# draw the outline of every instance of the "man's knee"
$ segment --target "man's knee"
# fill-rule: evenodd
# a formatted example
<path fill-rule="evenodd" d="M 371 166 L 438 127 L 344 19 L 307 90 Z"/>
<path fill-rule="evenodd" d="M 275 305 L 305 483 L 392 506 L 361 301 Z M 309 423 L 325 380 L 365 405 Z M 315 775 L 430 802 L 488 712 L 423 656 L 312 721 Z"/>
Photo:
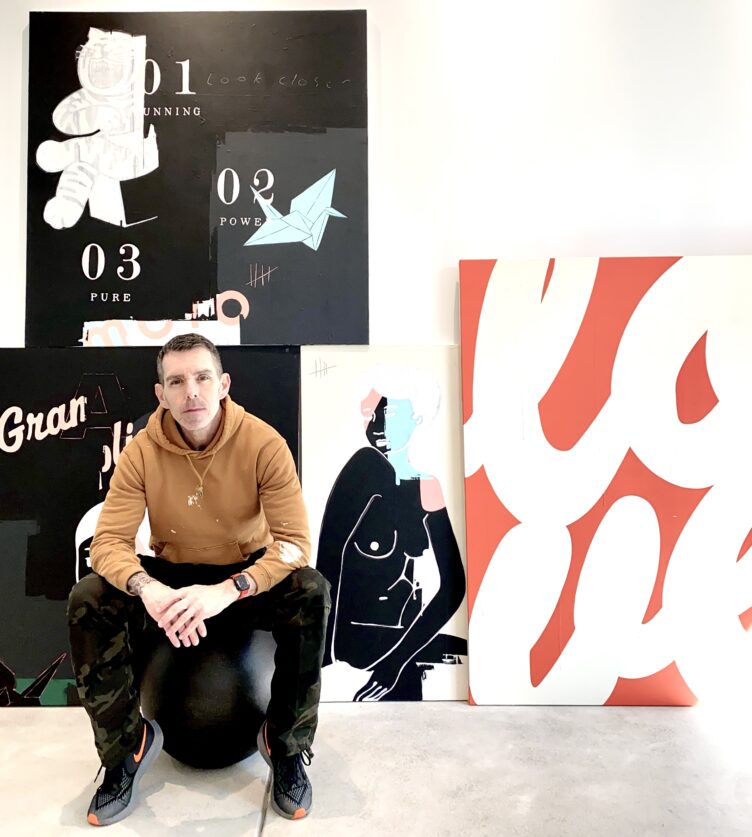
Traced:
<path fill-rule="evenodd" d="M 305 599 L 309 606 L 327 609 L 331 608 L 330 584 L 319 571 L 311 567 L 306 567 L 292 571 L 292 590 Z"/>
<path fill-rule="evenodd" d="M 67 616 L 69 624 L 73 624 L 79 621 L 87 612 L 98 611 L 102 608 L 104 602 L 108 599 L 112 588 L 102 577 L 91 572 L 74 585 L 69 595 L 67 609 Z"/>

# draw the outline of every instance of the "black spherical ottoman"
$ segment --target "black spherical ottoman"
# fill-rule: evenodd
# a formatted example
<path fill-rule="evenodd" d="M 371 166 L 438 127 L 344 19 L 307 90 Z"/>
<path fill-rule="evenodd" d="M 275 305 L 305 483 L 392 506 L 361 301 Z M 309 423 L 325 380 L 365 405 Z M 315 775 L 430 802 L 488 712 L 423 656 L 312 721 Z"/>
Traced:
<path fill-rule="evenodd" d="M 196 647 L 174 648 L 163 633 L 155 634 L 152 642 L 145 652 L 141 682 L 141 702 L 144 715 L 157 720 L 164 733 L 164 748 L 167 753 L 187 765 L 199 768 L 220 768 L 234 764 L 256 751 L 256 736 L 265 716 L 269 699 L 276 644 L 269 632 L 248 629 L 243 623 L 242 614 L 230 608 L 207 622 L 207 634 Z"/>

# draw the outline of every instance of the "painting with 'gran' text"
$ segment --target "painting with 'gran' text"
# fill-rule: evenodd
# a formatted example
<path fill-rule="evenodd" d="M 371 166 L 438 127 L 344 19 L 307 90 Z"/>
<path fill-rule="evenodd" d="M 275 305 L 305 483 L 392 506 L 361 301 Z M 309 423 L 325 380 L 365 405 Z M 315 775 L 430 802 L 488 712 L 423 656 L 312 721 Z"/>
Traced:
<path fill-rule="evenodd" d="M 76 701 L 67 654 L 66 598 L 73 584 L 89 570 L 88 550 L 113 471 L 124 445 L 144 426 L 157 405 L 154 393 L 156 349 L 150 348 L 90 349 L 0 349 L 3 383 L 0 389 L 0 585 L 3 613 L 0 623 L 0 705 L 64 704 Z M 271 424 L 284 436 L 297 463 L 299 406 L 299 349 L 235 347 L 222 350 L 223 367 L 232 376 L 232 399 Z M 148 553 L 149 529 L 146 519 L 137 537 L 136 552 Z"/>

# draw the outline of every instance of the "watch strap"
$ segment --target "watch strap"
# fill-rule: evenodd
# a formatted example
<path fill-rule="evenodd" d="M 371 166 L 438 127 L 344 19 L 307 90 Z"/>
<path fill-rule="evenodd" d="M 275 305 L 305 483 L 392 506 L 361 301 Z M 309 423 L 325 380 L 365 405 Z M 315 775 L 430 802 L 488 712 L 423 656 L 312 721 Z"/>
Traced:
<path fill-rule="evenodd" d="M 251 594 L 251 579 L 246 573 L 240 572 L 231 576 L 236 588 L 240 594 L 239 599 L 242 599 Z M 244 579 L 244 582 L 239 583 L 236 580 Z"/>

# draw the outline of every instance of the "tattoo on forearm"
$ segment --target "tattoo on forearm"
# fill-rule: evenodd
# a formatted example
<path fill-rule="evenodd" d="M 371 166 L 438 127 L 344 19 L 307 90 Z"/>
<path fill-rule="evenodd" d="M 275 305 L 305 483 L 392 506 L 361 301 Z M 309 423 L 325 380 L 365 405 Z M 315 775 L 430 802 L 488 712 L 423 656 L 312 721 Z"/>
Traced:
<path fill-rule="evenodd" d="M 128 590 L 132 595 L 140 596 L 143 588 L 154 580 L 145 572 L 138 572 L 129 578 L 127 585 Z"/>

